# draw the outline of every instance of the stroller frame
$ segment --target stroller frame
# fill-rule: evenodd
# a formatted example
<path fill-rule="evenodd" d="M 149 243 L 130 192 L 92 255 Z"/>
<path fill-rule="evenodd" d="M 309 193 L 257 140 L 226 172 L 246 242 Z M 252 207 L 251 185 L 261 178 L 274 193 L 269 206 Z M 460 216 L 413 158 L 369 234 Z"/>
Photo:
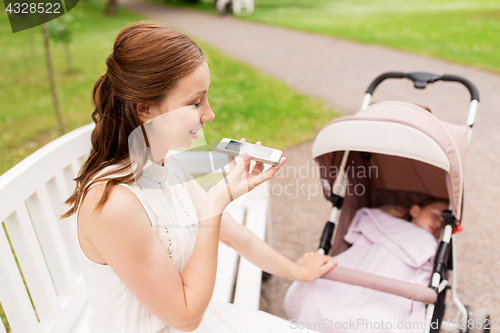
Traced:
<path fill-rule="evenodd" d="M 444 232 L 438 249 L 435 258 L 434 268 L 432 273 L 429 287 L 437 293 L 437 303 L 427 304 L 425 316 L 424 333 L 437 332 L 441 329 L 453 332 L 469 332 L 467 323 L 470 316 L 469 309 L 465 307 L 458 297 L 457 290 L 456 239 L 454 233 L 461 230 L 460 224 L 452 213 L 450 199 L 450 209 L 444 211 L 442 215 L 445 222 Z M 479 101 L 479 93 L 474 84 L 464 77 L 453 75 L 442 75 L 424 72 L 403 73 L 399 72 L 388 72 L 377 77 L 370 85 L 365 94 L 360 111 L 368 108 L 374 91 L 378 85 L 386 79 L 395 78 L 399 79 L 404 78 L 412 80 L 416 89 L 425 89 L 428 84 L 441 80 L 445 81 L 458 82 L 466 86 L 471 95 L 471 100 L 467 120 L 468 129 L 467 145 L 468 147 Z M 343 201 L 342 193 L 347 183 L 347 172 L 346 167 L 349 157 L 350 150 L 344 150 L 340 164 L 340 174 L 336 177 L 328 198 L 333 205 L 330 217 L 323 231 L 318 252 L 327 255 L 333 243 L 332 238 L 337 230 L 340 212 Z M 458 310 L 457 318 L 451 323 L 443 322 L 445 294 L 447 289 L 451 289 L 451 297 Z M 448 278 L 450 273 L 452 278 L 450 283 Z M 465 319 L 466 325 L 460 325 Z M 437 321 L 438 327 L 434 326 Z"/>

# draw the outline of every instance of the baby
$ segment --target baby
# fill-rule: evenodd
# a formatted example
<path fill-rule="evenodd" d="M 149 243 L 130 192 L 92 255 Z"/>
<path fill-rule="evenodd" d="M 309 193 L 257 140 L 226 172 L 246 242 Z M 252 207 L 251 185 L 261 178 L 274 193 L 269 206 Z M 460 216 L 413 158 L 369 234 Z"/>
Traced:
<path fill-rule="evenodd" d="M 427 287 L 433 268 L 433 261 L 443 229 L 444 222 L 441 216 L 443 210 L 448 209 L 448 201 L 432 198 L 413 205 L 408 209 L 402 206 L 386 206 L 375 209 L 363 208 L 358 211 L 353 219 L 344 239 L 351 247 L 336 256 L 338 266 L 421 285 Z M 396 332 L 397 323 L 414 323 L 414 327 L 403 332 L 422 332 L 425 313 L 425 303 L 370 289 L 326 279 L 319 279 L 310 283 L 294 282 L 290 287 L 285 297 L 285 310 L 289 319 L 299 322 L 323 333 L 352 333 L 360 331 L 368 332 L 389 333 Z M 353 327 L 336 325 L 351 322 L 359 326 Z M 382 328 L 379 323 L 393 324 Z M 379 329 L 370 325 L 379 324 Z M 325 326 L 324 318 L 328 319 Z"/>
<path fill-rule="evenodd" d="M 384 212 L 395 217 L 405 219 L 409 219 L 411 223 L 430 232 L 436 239 L 441 237 L 444 225 L 444 221 L 442 217 L 442 211 L 448 209 L 448 201 L 443 199 L 429 198 L 417 204 L 412 205 L 408 211 L 402 205 L 392 206 L 384 206 L 380 208 Z"/>

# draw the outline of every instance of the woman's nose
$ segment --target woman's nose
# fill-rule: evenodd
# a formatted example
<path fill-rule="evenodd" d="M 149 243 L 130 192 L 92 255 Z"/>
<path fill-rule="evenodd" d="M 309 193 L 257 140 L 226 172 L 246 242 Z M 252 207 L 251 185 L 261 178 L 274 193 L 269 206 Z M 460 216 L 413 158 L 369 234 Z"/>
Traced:
<path fill-rule="evenodd" d="M 212 121 L 215 117 L 215 115 L 211 108 L 209 103 L 207 103 L 205 107 L 202 110 L 202 114 L 200 118 L 201 121 Z"/>

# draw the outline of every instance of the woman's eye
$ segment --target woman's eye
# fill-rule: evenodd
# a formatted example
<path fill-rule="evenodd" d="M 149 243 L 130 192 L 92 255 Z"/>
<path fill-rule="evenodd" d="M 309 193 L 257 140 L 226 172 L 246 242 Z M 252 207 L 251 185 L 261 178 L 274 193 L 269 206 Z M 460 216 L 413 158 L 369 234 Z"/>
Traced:
<path fill-rule="evenodd" d="M 202 106 L 201 100 L 199 103 L 192 104 L 194 105 L 194 106 L 198 108 L 198 107 Z"/>

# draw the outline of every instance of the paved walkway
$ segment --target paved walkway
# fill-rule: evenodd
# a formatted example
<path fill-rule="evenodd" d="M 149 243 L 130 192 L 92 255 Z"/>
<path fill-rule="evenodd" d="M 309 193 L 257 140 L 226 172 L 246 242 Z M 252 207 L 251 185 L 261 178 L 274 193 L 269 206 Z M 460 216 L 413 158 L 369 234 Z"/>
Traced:
<path fill-rule="evenodd" d="M 376 46 L 371 46 L 349 41 L 229 18 L 221 18 L 208 14 L 130 0 L 121 0 L 124 6 L 146 17 L 158 20 L 185 32 L 244 62 L 287 83 L 297 91 L 326 100 L 326 104 L 345 114 L 352 114 L 359 109 L 365 89 L 375 77 L 386 71 L 424 71 L 464 75 L 477 85 L 481 95 L 481 99 L 471 144 L 467 158 L 465 184 L 464 232 L 458 236 L 458 289 L 461 300 L 473 308 L 484 307 L 489 310 L 492 319 L 500 319 L 500 247 L 497 242 L 500 237 L 500 219 L 495 209 L 500 201 L 500 76 L 489 72 Z M 295 198 L 279 197 L 272 200 L 274 245 L 278 250 L 292 258 L 297 257 L 303 250 L 313 250 L 317 245 L 321 229 L 328 216 L 329 206 L 322 197 L 304 198 L 295 195 Z M 465 124 L 469 101 L 469 92 L 459 84 L 438 82 L 423 91 L 414 90 L 410 81 L 393 80 L 385 83 L 375 92 L 374 100 L 397 99 L 428 105 L 440 119 Z M 281 303 L 289 282 L 274 276 L 264 287 L 262 308 L 280 316 L 284 316 Z M 310 143 L 286 151 L 288 166 L 310 165 Z M 319 182 L 315 176 L 305 182 Z"/>

